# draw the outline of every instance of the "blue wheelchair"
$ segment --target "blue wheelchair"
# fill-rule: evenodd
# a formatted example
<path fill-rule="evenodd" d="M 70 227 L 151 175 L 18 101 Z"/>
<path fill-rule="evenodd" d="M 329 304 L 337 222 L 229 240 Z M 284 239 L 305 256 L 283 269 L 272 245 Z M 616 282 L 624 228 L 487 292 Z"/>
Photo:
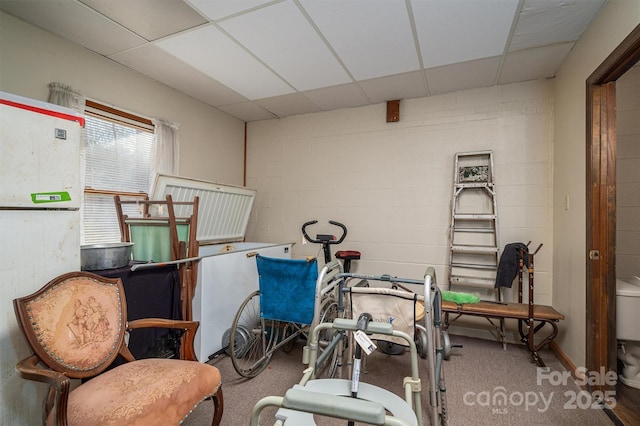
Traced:
<path fill-rule="evenodd" d="M 336 260 L 325 265 L 319 273 L 317 259 L 293 259 L 271 258 L 256 254 L 256 261 L 259 279 L 259 289 L 248 296 L 237 311 L 230 330 L 229 352 L 234 368 L 242 377 L 253 378 L 265 369 L 275 351 L 281 348 L 286 351 L 290 350 L 295 340 L 302 337 L 308 338 L 308 331 L 323 322 L 331 322 L 339 316 L 338 303 L 339 280 L 334 278 L 343 272 L 341 263 Z M 323 377 L 331 377 L 335 371 L 338 359 L 338 349 L 332 347 L 333 354 L 325 354 L 322 365 L 317 365 L 317 374 Z M 318 345 L 320 353 L 327 347 L 333 336 L 330 329 L 318 337 Z"/>

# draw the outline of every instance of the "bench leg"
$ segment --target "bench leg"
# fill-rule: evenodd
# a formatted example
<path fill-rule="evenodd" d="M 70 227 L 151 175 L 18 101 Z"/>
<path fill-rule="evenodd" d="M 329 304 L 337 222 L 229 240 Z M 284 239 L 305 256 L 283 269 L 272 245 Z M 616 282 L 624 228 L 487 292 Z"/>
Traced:
<path fill-rule="evenodd" d="M 519 331 L 521 340 L 525 345 L 532 355 L 534 361 L 541 367 L 545 367 L 546 365 L 539 355 L 538 351 L 553 341 L 558 333 L 558 329 L 556 321 L 539 321 L 538 325 L 532 326 L 528 325 L 525 333 L 524 320 L 518 320 L 519 324 Z M 536 333 L 542 329 L 548 323 L 552 328 L 551 333 L 545 337 L 536 345 L 534 338 Z"/>
<path fill-rule="evenodd" d="M 505 318 L 490 317 L 482 315 L 480 316 L 486 319 L 493 327 L 497 332 L 504 350 L 508 349 L 507 348 L 506 336 L 505 327 Z M 451 320 L 449 317 L 450 312 L 444 312 L 444 317 L 445 317 L 443 329 L 445 332 L 449 327 L 450 323 L 454 322 L 464 314 L 463 312 L 456 312 L 456 316 Z M 493 319 L 500 321 L 499 325 L 493 322 Z M 472 316 L 477 316 L 476 314 Z"/>
<path fill-rule="evenodd" d="M 487 316 L 483 317 L 490 323 L 498 334 L 503 347 L 503 351 L 507 349 L 506 336 L 504 324 L 504 318 L 499 318 L 485 317 Z M 494 323 L 492 319 L 499 321 L 499 324 Z"/>

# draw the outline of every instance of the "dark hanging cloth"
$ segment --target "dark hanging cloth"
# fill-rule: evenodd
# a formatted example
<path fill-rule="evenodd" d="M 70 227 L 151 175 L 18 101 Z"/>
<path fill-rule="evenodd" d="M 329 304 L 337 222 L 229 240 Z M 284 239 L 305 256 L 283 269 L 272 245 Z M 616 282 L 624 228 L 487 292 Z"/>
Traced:
<path fill-rule="evenodd" d="M 496 277 L 495 288 L 506 287 L 511 288 L 518 271 L 519 257 L 520 251 L 524 249 L 524 261 L 527 266 L 528 264 L 528 247 L 522 243 L 510 243 L 505 246 L 500 258 Z"/>

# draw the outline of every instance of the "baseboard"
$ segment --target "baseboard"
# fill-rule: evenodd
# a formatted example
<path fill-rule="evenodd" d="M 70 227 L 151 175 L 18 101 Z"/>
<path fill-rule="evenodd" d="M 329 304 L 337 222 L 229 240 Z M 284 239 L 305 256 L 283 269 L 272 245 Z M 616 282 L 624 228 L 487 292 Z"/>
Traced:
<path fill-rule="evenodd" d="M 586 378 L 583 372 L 579 370 L 577 366 L 555 341 L 550 341 L 549 347 L 561 364 L 570 372 L 572 376 L 578 383 L 581 389 L 588 391 L 586 384 Z M 612 408 L 608 408 L 606 404 L 600 403 L 601 407 L 613 423 L 617 426 L 624 426 L 624 425 Z"/>
<path fill-rule="evenodd" d="M 549 343 L 549 347 L 556 357 L 567 370 L 571 372 L 573 378 L 581 382 L 585 382 L 585 376 L 578 368 L 568 355 L 566 354 L 555 340 L 554 340 Z M 584 386 L 581 387 L 584 388 Z"/>

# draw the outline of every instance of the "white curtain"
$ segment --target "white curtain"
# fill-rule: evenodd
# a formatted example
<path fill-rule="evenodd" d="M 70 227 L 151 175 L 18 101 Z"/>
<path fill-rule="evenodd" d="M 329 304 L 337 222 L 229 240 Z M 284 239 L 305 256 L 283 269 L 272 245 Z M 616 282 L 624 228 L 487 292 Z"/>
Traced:
<path fill-rule="evenodd" d="M 84 115 L 86 97 L 84 95 L 73 90 L 72 87 L 57 82 L 53 82 L 48 85 L 49 89 L 49 95 L 48 102 L 54 104 L 74 109 Z"/>
<path fill-rule="evenodd" d="M 160 118 L 154 120 L 155 132 L 156 139 L 154 156 L 155 160 L 151 168 L 150 185 L 154 185 L 156 174 L 162 174 L 177 175 L 179 162 L 179 142 L 178 133 L 179 125 Z"/>

